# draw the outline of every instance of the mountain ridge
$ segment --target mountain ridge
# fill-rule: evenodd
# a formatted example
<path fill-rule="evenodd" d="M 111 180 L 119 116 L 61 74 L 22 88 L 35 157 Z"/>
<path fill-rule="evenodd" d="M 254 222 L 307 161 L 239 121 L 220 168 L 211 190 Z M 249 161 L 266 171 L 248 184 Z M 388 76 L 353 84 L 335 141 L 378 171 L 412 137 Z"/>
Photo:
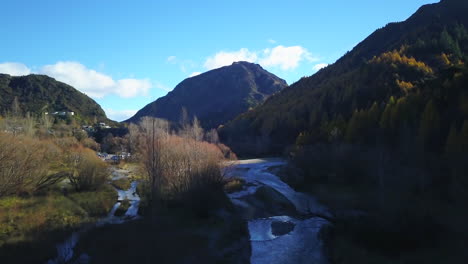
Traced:
<path fill-rule="evenodd" d="M 247 111 L 251 108 L 261 104 L 269 96 L 283 89 L 287 84 L 284 80 L 264 70 L 260 65 L 247 62 L 234 62 L 232 65 L 226 66 L 206 72 L 196 76 L 188 78 L 179 83 L 171 92 L 164 96 L 147 105 L 131 118 L 123 122 L 137 122 L 142 116 L 152 116 L 167 119 L 173 122 L 179 121 L 182 107 L 186 109 L 190 117 L 197 116 L 202 124 L 205 128 L 214 128 L 220 125 L 241 113 Z"/>

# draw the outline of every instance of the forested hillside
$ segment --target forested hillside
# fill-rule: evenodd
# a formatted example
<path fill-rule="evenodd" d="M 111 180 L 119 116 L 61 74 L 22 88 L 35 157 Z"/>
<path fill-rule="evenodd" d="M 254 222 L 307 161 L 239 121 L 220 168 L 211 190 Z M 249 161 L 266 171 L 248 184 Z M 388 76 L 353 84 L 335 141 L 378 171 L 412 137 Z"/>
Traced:
<path fill-rule="evenodd" d="M 462 134 L 468 130 L 468 103 L 467 76 L 468 72 L 466 64 L 468 52 L 468 4 L 464 1 L 446 0 L 441 3 L 423 6 L 405 22 L 389 24 L 385 27 L 376 31 L 335 63 L 312 76 L 303 78 L 280 93 L 270 98 L 264 105 L 239 117 L 225 126 L 221 131 L 222 139 L 233 147 L 235 151 L 242 154 L 265 153 L 280 153 L 289 145 L 296 143 L 304 145 L 322 142 L 342 141 L 352 143 L 397 145 L 411 143 L 416 147 L 431 151 L 440 152 L 446 150 L 446 142 L 457 142 L 457 146 L 463 146 Z"/>
<path fill-rule="evenodd" d="M 325 234 L 331 263 L 464 263 L 468 257 L 465 248 L 468 232 L 464 225 L 468 218 L 466 212 L 468 176 L 468 55 L 468 1 L 444 0 L 439 3 L 422 7 L 405 22 L 390 24 L 374 33 L 335 63 L 312 76 L 303 78 L 269 99 L 261 106 L 238 117 L 220 130 L 222 139 L 237 153 L 242 155 L 287 153 L 298 170 L 288 170 L 287 179 L 298 189 L 310 192 L 335 212 L 335 222 Z"/>
<path fill-rule="evenodd" d="M 102 108 L 93 100 L 84 94 L 72 87 L 66 84 L 44 75 L 32 75 L 16 77 L 4 74 L 0 74 L 0 115 L 5 115 L 12 111 L 12 107 L 16 97 L 18 111 L 23 115 L 29 112 L 33 116 L 40 116 L 47 112 L 51 113 L 56 112 L 74 112 L 74 119 L 78 121 L 89 122 L 99 121 L 103 122 L 108 120 Z"/>

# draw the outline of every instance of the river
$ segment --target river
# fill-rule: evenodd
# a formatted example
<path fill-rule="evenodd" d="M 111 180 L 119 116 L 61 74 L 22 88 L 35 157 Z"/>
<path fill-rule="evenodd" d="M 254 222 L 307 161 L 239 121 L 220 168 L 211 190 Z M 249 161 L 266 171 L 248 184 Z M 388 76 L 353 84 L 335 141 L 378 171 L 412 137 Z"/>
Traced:
<path fill-rule="evenodd" d="M 89 263 L 89 256 L 84 253 L 79 256 L 75 256 L 74 250 L 80 239 L 80 237 L 92 229 L 98 227 L 110 224 L 119 224 L 139 218 L 138 213 L 140 198 L 137 193 L 136 190 L 138 183 L 137 181 L 132 181 L 129 190 L 124 190 L 116 189 L 118 196 L 117 200 L 113 207 L 107 216 L 94 224 L 96 225 L 90 225 L 72 233 L 70 237 L 62 243 L 56 246 L 57 252 L 56 258 L 49 260 L 46 264 L 71 263 L 69 262 L 78 263 Z M 128 177 L 128 171 L 123 170 L 119 170 L 112 168 L 112 180 L 116 180 Z M 124 200 L 129 201 L 130 205 L 123 216 L 116 216 L 115 213 L 121 205 Z"/>
<path fill-rule="evenodd" d="M 245 180 L 244 188 L 236 192 L 230 193 L 229 196 L 233 203 L 242 210 L 250 206 L 248 197 L 254 195 L 263 186 L 271 187 L 288 199 L 293 204 L 297 211 L 294 215 L 275 215 L 259 218 L 251 217 L 248 222 L 252 252 L 251 257 L 251 263 L 256 264 L 295 263 L 327 263 L 322 241 L 319 236 L 320 229 L 328 224 L 328 221 L 320 217 L 309 217 L 313 215 L 322 215 L 326 218 L 332 217 L 328 210 L 310 195 L 298 192 L 294 190 L 277 176 L 269 172 L 269 168 L 286 165 L 286 161 L 279 159 L 255 159 L 239 161 L 233 164 L 227 172 L 227 177 L 237 177 Z M 275 226 L 283 230 L 277 231 Z"/>
<path fill-rule="evenodd" d="M 286 161 L 279 159 L 253 159 L 236 161 L 224 170 L 226 177 L 235 177 L 244 179 L 243 189 L 227 194 L 240 213 L 251 212 L 244 217 L 247 224 L 250 237 L 251 249 L 250 262 L 254 264 L 305 263 L 327 263 L 322 241 L 319 235 L 321 229 L 330 222 L 326 221 L 332 217 L 328 210 L 308 194 L 297 192 L 284 182 L 269 169 L 286 165 Z M 116 190 L 119 198 L 107 217 L 99 221 L 94 225 L 86 227 L 74 233 L 65 241 L 57 246 L 57 257 L 49 261 L 48 264 L 59 263 L 88 263 L 90 259 L 88 255 L 84 253 L 79 256 L 74 255 L 74 250 L 81 236 L 96 227 L 112 224 L 119 224 L 138 218 L 138 208 L 140 199 L 136 192 L 137 182 L 133 182 L 128 190 Z M 114 215 L 123 200 L 128 200 L 130 205 L 125 214 L 120 217 Z M 113 170 L 113 181 L 127 176 L 128 172 L 119 170 Z M 270 196 L 258 196 L 261 189 Z M 283 211 L 280 205 L 286 205 L 288 209 Z M 263 204 L 257 197 L 263 197 Z"/>

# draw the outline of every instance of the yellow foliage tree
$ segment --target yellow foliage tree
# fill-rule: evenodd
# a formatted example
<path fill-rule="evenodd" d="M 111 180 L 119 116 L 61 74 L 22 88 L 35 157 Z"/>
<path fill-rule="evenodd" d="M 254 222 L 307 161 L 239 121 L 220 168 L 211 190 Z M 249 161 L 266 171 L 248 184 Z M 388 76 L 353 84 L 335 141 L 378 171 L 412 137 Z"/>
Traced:
<path fill-rule="evenodd" d="M 401 81 L 397 79 L 396 81 L 397 85 L 401 88 L 400 89 L 407 93 L 412 89 L 414 88 L 414 85 L 410 82 Z"/>

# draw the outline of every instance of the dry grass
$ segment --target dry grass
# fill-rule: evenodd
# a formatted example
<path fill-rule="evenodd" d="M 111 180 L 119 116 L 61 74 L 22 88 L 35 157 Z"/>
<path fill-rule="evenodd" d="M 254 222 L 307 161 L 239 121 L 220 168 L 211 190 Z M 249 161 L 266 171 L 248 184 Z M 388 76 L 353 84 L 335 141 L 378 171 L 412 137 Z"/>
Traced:
<path fill-rule="evenodd" d="M 81 228 L 82 226 L 95 221 L 99 218 L 107 215 L 117 198 L 115 190 L 110 186 L 99 191 L 91 192 L 71 193 L 67 196 L 57 193 L 52 192 L 44 196 L 16 197 L 10 197 L 0 198 L 0 249 L 1 263 L 44 263 L 49 259 L 55 256 L 56 252 L 55 245 L 62 242 L 70 235 L 72 231 Z"/>
<path fill-rule="evenodd" d="M 111 183 L 114 187 L 120 190 L 128 190 L 131 186 L 130 180 L 126 178 L 120 178 L 122 179 L 115 180 Z"/>

